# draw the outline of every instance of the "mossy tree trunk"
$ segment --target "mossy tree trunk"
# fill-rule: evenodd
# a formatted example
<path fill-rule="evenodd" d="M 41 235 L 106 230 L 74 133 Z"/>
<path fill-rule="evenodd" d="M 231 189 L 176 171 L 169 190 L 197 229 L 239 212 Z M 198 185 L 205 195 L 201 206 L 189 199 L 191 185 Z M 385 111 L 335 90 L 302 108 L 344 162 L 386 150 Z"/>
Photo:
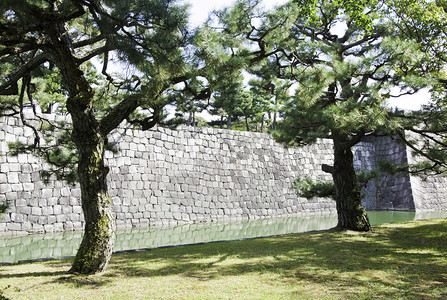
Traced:
<path fill-rule="evenodd" d="M 107 134 L 110 130 L 105 130 L 95 117 L 93 106 L 94 98 L 94 93 L 92 89 L 80 67 L 80 63 L 75 57 L 71 48 L 72 43 L 67 36 L 64 25 L 56 26 L 47 25 L 47 34 L 51 38 L 53 47 L 49 52 L 51 59 L 61 71 L 65 87 L 68 91 L 67 109 L 72 119 L 73 130 L 72 139 L 76 146 L 78 153 L 78 179 L 80 184 L 82 208 L 84 213 L 85 229 L 83 238 L 70 271 L 74 273 L 91 274 L 105 270 L 112 254 L 115 238 L 115 220 L 112 208 L 111 200 L 108 194 L 106 178 L 109 170 L 104 161 L 104 146 Z M 116 127 L 121 118 L 115 118 L 113 122 L 108 119 L 109 127 Z"/>
<path fill-rule="evenodd" d="M 108 194 L 106 177 L 109 170 L 104 161 L 104 138 L 101 134 L 94 118 L 87 113 L 80 115 L 72 114 L 74 130 L 73 135 L 79 154 L 78 172 L 81 191 L 81 198 L 85 224 L 84 235 L 80 246 L 70 271 L 74 273 L 90 274 L 103 271 L 106 267 L 111 257 L 115 239 L 115 218 L 113 214 L 111 201 Z"/>
<path fill-rule="evenodd" d="M 362 194 L 360 188 L 357 183 L 356 173 L 354 168 L 353 159 L 353 154 L 351 148 L 353 143 L 349 136 L 338 133 L 333 133 L 334 151 L 334 164 L 332 172 L 331 171 L 336 191 L 336 205 L 338 217 L 338 221 L 337 228 L 342 229 L 346 229 L 360 231 L 370 231 L 370 224 L 365 210 L 361 204 Z"/>
<path fill-rule="evenodd" d="M 76 86 L 77 92 L 67 100 L 67 107 L 72 119 L 73 129 L 72 138 L 78 150 L 78 174 L 81 191 L 81 200 L 85 223 L 84 236 L 70 271 L 74 273 L 90 274 L 103 271 L 107 266 L 112 254 L 115 237 L 115 220 L 112 209 L 112 204 L 107 189 L 107 175 L 109 170 L 104 161 L 104 148 L 106 137 L 102 131 L 100 125 L 96 119 L 90 104 L 93 96 L 89 85 L 81 75 Z"/>

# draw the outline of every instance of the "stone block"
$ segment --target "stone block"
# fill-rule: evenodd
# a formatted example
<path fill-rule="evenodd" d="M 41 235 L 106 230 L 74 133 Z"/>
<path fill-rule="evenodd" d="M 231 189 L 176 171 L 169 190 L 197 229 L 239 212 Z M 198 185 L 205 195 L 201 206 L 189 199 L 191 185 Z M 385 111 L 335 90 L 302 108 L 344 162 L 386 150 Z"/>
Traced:
<path fill-rule="evenodd" d="M 73 213 L 68 215 L 68 219 L 70 220 L 74 223 L 81 220 L 80 215 L 78 214 Z"/>
<path fill-rule="evenodd" d="M 11 223 L 7 223 L 7 229 L 5 230 L 10 231 L 21 231 L 22 229 L 22 223 L 9 222 Z"/>
<path fill-rule="evenodd" d="M 8 143 L 12 143 L 17 141 L 17 139 L 15 135 L 10 133 L 6 133 L 4 137 L 5 142 Z"/>
<path fill-rule="evenodd" d="M 54 225 L 52 224 L 45 224 L 44 227 L 44 232 L 47 233 L 52 233 L 56 230 L 54 230 Z"/>
<path fill-rule="evenodd" d="M 81 191 L 79 187 L 75 187 L 77 188 L 71 188 L 71 196 L 76 198 L 79 199 L 80 199 L 81 195 Z"/>
<path fill-rule="evenodd" d="M 62 187 L 60 191 L 60 195 L 64 197 L 68 197 L 71 196 L 71 191 L 69 187 Z"/>
<path fill-rule="evenodd" d="M 8 184 L 20 183 L 18 176 L 18 173 L 16 172 L 9 172 L 7 175 L 7 180 Z"/>
<path fill-rule="evenodd" d="M 56 216 L 55 214 L 56 220 L 56 222 L 59 223 L 63 223 L 67 221 L 68 220 L 67 215 L 63 214 L 57 214 Z"/>
<path fill-rule="evenodd" d="M 11 186 L 11 190 L 14 192 L 24 191 L 23 190 L 23 185 L 20 183 L 16 183 L 9 185 Z"/>
<path fill-rule="evenodd" d="M 48 216 L 38 216 L 38 219 L 37 224 L 39 224 L 44 225 L 48 223 Z"/>
<path fill-rule="evenodd" d="M 55 223 L 53 224 L 54 230 L 54 232 L 60 232 L 64 230 L 63 225 L 64 224 L 59 223 Z"/>
<path fill-rule="evenodd" d="M 42 207 L 42 215 L 44 216 L 48 216 L 53 214 L 54 212 L 54 211 L 53 207 L 49 206 L 45 206 L 47 207 Z"/>
<path fill-rule="evenodd" d="M 23 190 L 28 191 L 33 191 L 34 189 L 34 183 L 28 182 L 27 183 L 23 183 Z"/>
<path fill-rule="evenodd" d="M 20 213 L 12 213 L 11 212 L 10 217 L 11 222 L 22 223 L 24 222 L 24 215 Z"/>
<path fill-rule="evenodd" d="M 27 201 L 25 199 L 21 198 L 22 199 L 17 199 L 14 201 L 16 209 L 17 208 L 18 208 L 22 207 L 27 206 Z M 1 200 L 0 203 L 2 203 Z"/>
<path fill-rule="evenodd" d="M 37 216 L 41 216 L 42 214 L 42 208 L 38 207 L 32 207 L 31 210 L 31 214 Z"/>
<path fill-rule="evenodd" d="M 68 221 L 64 223 L 64 230 L 67 231 L 72 231 L 74 230 L 74 226 L 73 222 L 69 221 Z"/>
<path fill-rule="evenodd" d="M 74 206 L 76 206 L 80 204 L 80 202 L 78 198 L 74 197 L 69 197 L 69 205 Z"/>
<path fill-rule="evenodd" d="M 62 212 L 63 214 L 67 214 L 67 215 L 72 213 L 73 212 L 73 208 L 71 206 L 63 205 L 62 206 Z"/>
<path fill-rule="evenodd" d="M 173 214 L 172 212 L 172 218 L 175 220 L 182 220 L 182 213 L 178 212 L 174 212 Z"/>
<path fill-rule="evenodd" d="M 8 182 L 7 175 L 2 173 L 0 173 L 0 184 L 2 184 Z"/>
<path fill-rule="evenodd" d="M 73 206 L 73 212 L 74 214 L 78 214 L 79 215 L 83 213 L 82 208 L 81 206 L 75 205 L 77 206 Z"/>
<path fill-rule="evenodd" d="M 12 191 L 11 185 L 7 183 L 0 183 L 0 189 L 1 193 L 6 194 Z"/>
<path fill-rule="evenodd" d="M 32 231 L 32 227 L 33 228 L 31 223 L 29 222 L 24 222 L 23 221 L 21 230 L 24 231 L 28 232 Z M 0 230 L 1 232 L 1 228 Z"/>
<path fill-rule="evenodd" d="M 49 198 L 53 197 L 53 193 L 52 189 L 46 188 L 44 189 L 42 189 L 42 197 L 45 198 Z"/>
<path fill-rule="evenodd" d="M 20 166 L 17 164 L 19 163 L 18 158 L 17 156 L 7 156 L 6 159 L 7 162 L 10 163 L 10 168 L 13 167 L 15 171 L 16 169 L 17 171 L 17 167 L 20 171 Z"/>
<path fill-rule="evenodd" d="M 54 215 L 50 215 L 49 217 L 48 215 L 48 224 L 52 224 L 56 223 L 57 219 L 58 218 Z"/>
<path fill-rule="evenodd" d="M 44 199 L 38 199 L 38 206 L 41 207 L 46 207 L 47 205 L 47 199 L 43 198 Z"/>
<path fill-rule="evenodd" d="M 74 224 L 75 230 L 80 231 L 80 230 L 84 230 L 85 228 L 85 223 L 83 218 L 81 218 L 81 221 L 74 222 Z"/>

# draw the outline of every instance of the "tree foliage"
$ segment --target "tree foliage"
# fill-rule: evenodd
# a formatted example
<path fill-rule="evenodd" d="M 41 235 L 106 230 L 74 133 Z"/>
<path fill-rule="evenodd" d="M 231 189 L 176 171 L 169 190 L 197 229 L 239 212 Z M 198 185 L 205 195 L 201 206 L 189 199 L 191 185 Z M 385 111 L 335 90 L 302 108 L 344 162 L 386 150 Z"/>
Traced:
<path fill-rule="evenodd" d="M 427 175 L 438 174 L 446 174 L 447 148 L 446 122 L 447 86 L 447 80 L 445 68 L 447 60 L 446 54 L 447 46 L 447 37 L 445 29 L 447 25 L 447 1 L 430 1 L 420 0 L 416 1 L 397 0 L 386 2 L 389 4 L 384 8 L 385 12 L 391 16 L 402 38 L 413 40 L 428 57 L 428 61 L 419 70 L 419 77 L 430 77 L 434 78 L 430 86 L 431 102 L 425 106 L 419 111 L 415 111 L 411 113 L 398 115 L 401 119 L 402 126 L 408 133 L 405 137 L 401 135 L 402 140 L 411 148 L 414 155 L 420 158 L 419 162 L 409 168 L 410 173 Z M 401 170 L 400 166 L 390 170 Z"/>

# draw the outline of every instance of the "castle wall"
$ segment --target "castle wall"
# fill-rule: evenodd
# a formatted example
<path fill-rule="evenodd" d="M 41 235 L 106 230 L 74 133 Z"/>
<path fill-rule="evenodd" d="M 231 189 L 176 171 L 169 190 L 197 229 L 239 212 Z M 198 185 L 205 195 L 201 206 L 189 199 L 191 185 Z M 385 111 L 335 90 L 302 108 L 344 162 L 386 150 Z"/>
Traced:
<path fill-rule="evenodd" d="M 314 179 L 331 180 L 330 176 L 321 171 L 321 163 L 332 164 L 332 143 L 326 140 L 304 148 L 285 149 L 266 134 L 232 131 L 216 129 L 187 127 L 174 130 L 159 127 L 146 132 L 122 127 L 110 135 L 108 140 L 117 145 L 118 153 L 106 152 L 106 159 L 109 166 L 108 185 L 118 227 L 178 224 L 194 222 L 207 222 L 229 220 L 239 220 L 303 214 L 335 213 L 335 204 L 332 199 L 316 198 L 310 200 L 298 197 L 290 187 L 297 176 L 309 176 Z M 23 142 L 32 142 L 32 131 L 22 127 L 16 118 L 1 119 L 0 143 L 0 202 L 8 201 L 10 206 L 6 214 L 0 217 L 0 232 L 46 232 L 83 229 L 83 220 L 79 187 L 69 185 L 53 179 L 46 185 L 40 180 L 39 171 L 47 167 L 42 160 L 30 154 L 10 156 L 7 143 L 18 139 Z"/>
<path fill-rule="evenodd" d="M 109 167 L 108 184 L 118 227 L 123 228 L 138 226 L 182 224 L 187 223 L 253 219 L 284 216 L 335 213 L 334 200 L 323 198 L 306 199 L 298 197 L 291 186 L 296 177 L 310 177 L 315 180 L 331 180 L 331 176 L 321 171 L 321 164 L 331 165 L 333 161 L 332 141 L 322 140 L 305 147 L 285 149 L 267 134 L 204 128 L 185 127 L 174 130 L 158 127 L 148 131 L 135 130 L 124 126 L 109 135 L 109 140 L 118 151 L 105 153 Z M 0 234 L 27 232 L 49 232 L 83 229 L 83 219 L 79 188 L 53 179 L 47 184 L 42 183 L 39 172 L 48 167 L 41 159 L 29 154 L 9 155 L 8 143 L 18 140 L 24 143 L 33 142 L 33 132 L 16 118 L 0 118 L 0 204 L 8 201 L 9 209 L 0 218 Z M 428 184 L 405 177 L 401 178 L 385 175 L 380 178 L 373 180 L 364 188 L 365 197 L 363 204 L 368 209 L 436 210 L 447 209 L 446 179 L 435 178 Z M 406 149 L 388 138 L 367 139 L 354 148 L 356 170 L 374 170 L 378 158 L 389 158 L 395 161 L 406 160 Z M 60 116 L 50 116 L 55 120 L 65 120 Z M 414 194 L 420 195 L 414 205 Z"/>
<path fill-rule="evenodd" d="M 420 211 L 432 211 L 447 210 L 447 177 L 439 176 L 409 176 L 410 180 L 411 188 L 415 210 Z M 413 164 L 421 161 L 423 159 L 419 156 L 415 156 L 410 148 L 405 149 L 406 156 L 409 164 Z M 407 138 L 420 145 L 426 141 L 420 139 L 417 135 L 407 132 L 406 134 Z"/>

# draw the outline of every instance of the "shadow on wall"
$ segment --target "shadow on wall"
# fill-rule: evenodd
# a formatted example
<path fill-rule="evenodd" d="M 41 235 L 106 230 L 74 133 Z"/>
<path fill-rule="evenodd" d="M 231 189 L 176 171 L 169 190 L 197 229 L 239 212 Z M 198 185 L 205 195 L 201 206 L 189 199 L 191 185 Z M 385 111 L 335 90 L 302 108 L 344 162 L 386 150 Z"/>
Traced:
<path fill-rule="evenodd" d="M 6 211 L 8 207 L 8 203 L 6 202 L 2 203 L 0 203 L 0 215 L 1 215 L 6 212 Z"/>

